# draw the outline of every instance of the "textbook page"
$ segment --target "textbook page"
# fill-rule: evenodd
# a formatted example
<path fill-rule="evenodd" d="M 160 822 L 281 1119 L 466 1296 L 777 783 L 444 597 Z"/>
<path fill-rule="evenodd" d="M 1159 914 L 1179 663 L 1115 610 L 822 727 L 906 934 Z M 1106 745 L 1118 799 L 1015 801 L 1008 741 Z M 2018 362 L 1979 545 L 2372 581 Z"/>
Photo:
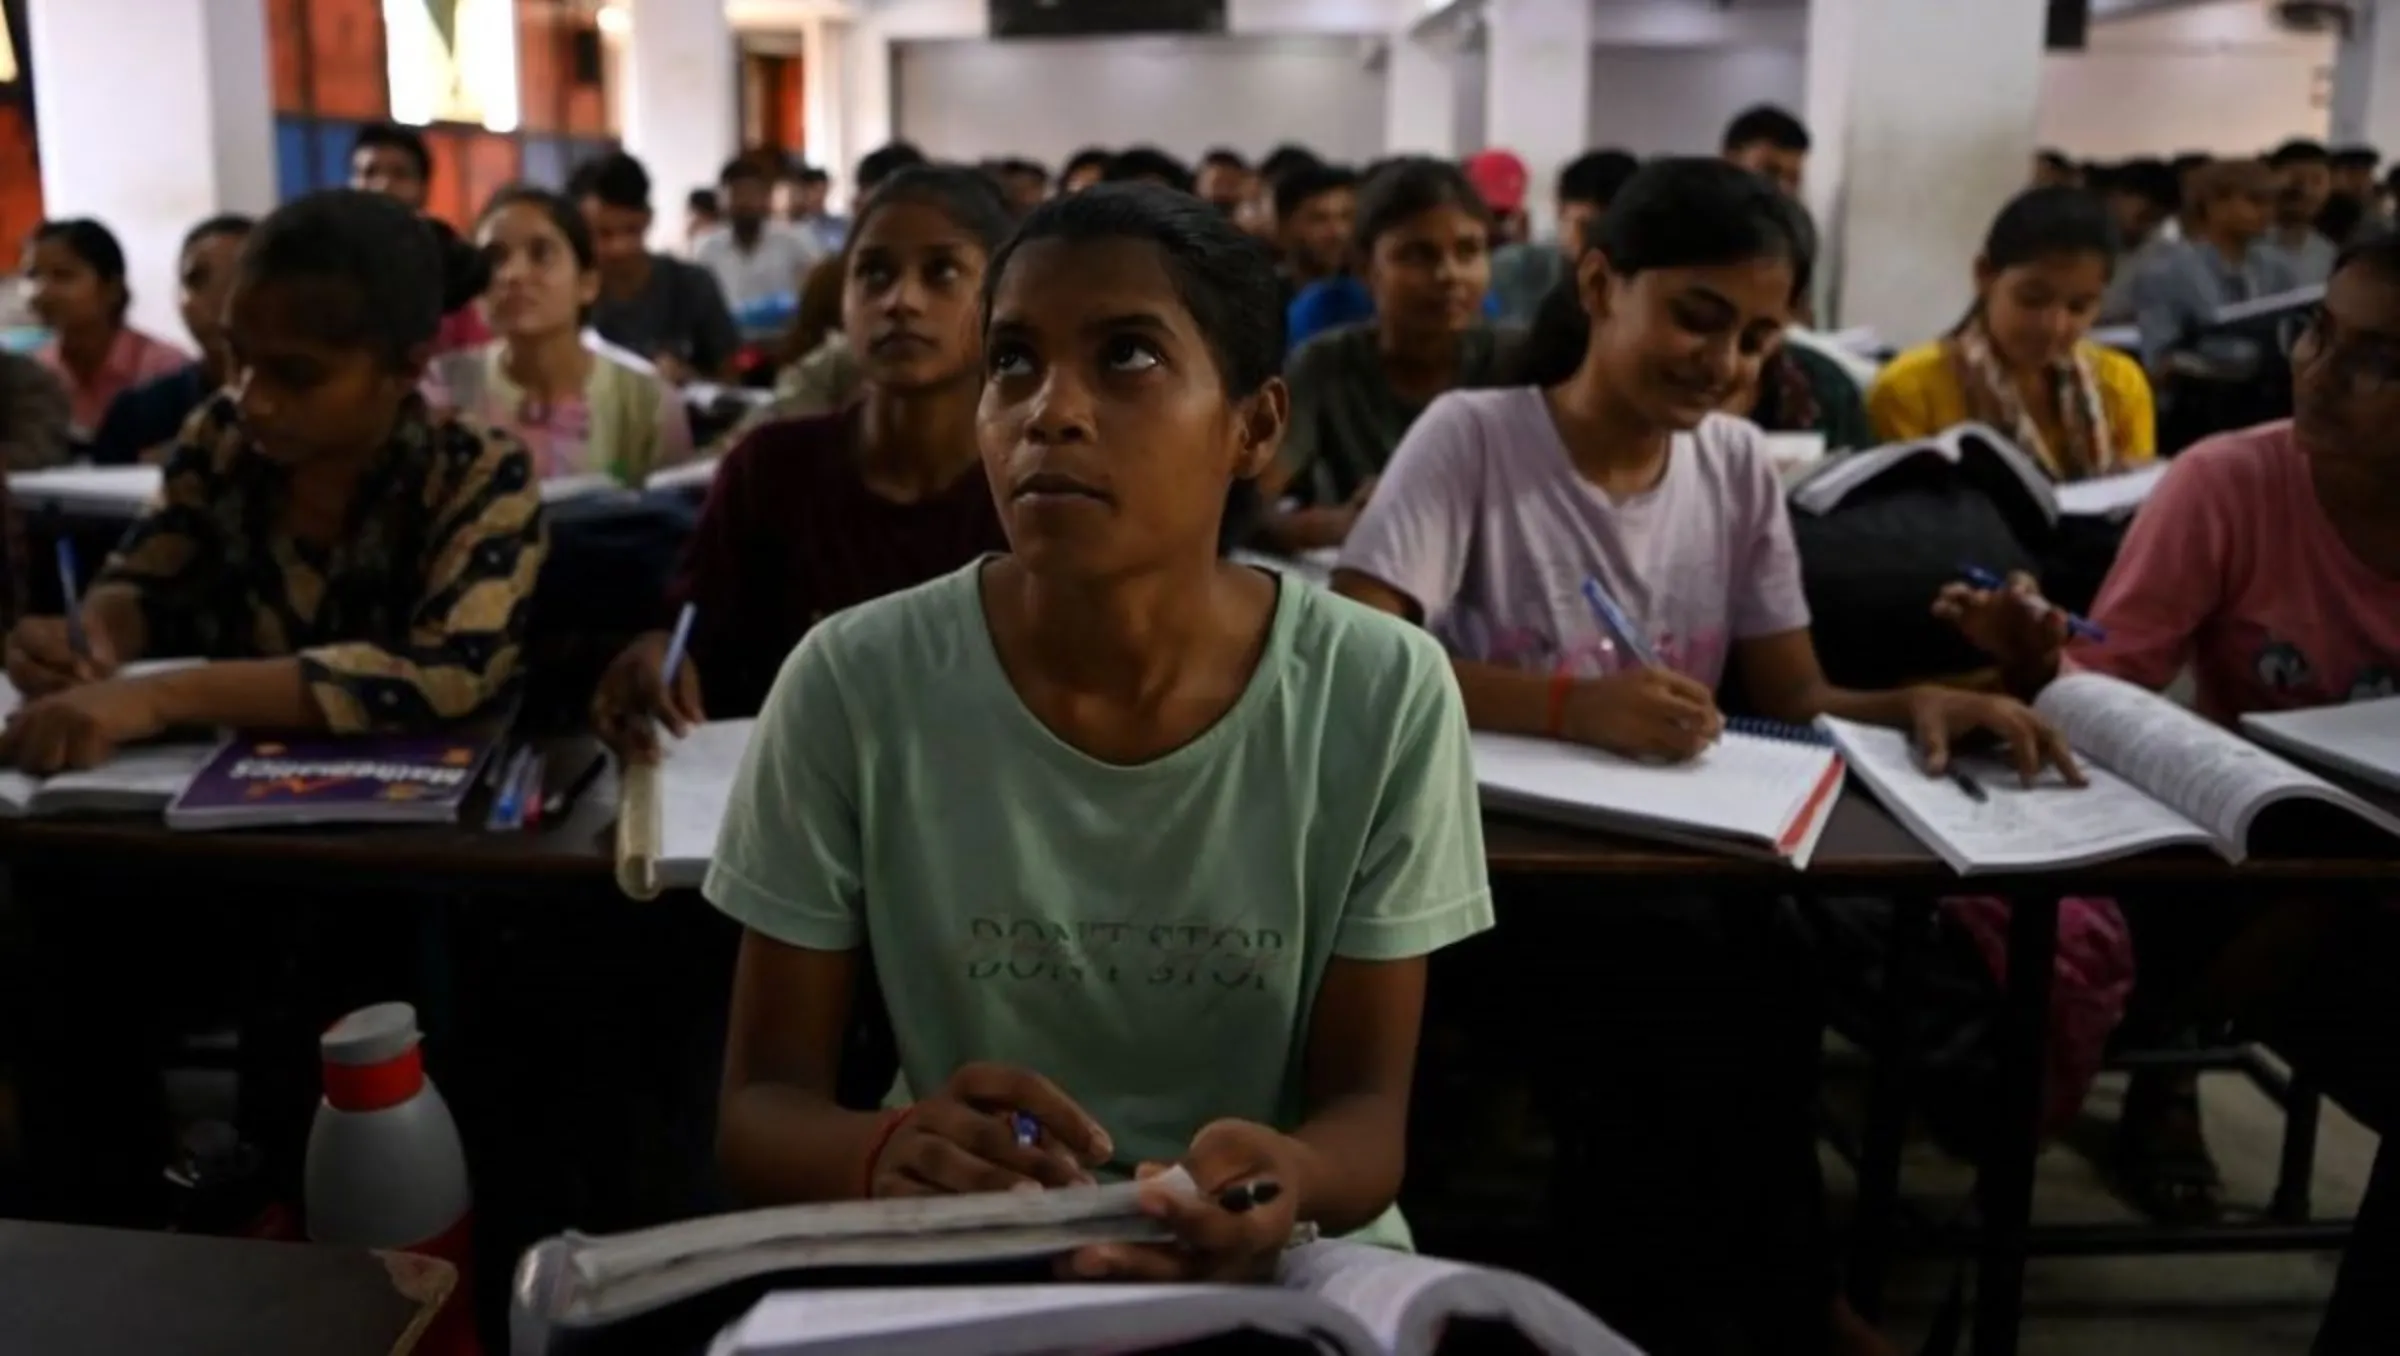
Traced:
<path fill-rule="evenodd" d="M 1383 1356 L 1383 1349 L 1342 1314 L 1303 1294 L 1257 1286 L 1056 1284 L 1046 1285 L 838 1290 L 773 1294 L 760 1301 L 717 1349 L 738 1356 L 1024 1356 L 1165 1349 L 1246 1329 L 1285 1337 L 1312 1338 L 1339 1356 Z"/>
<path fill-rule="evenodd" d="M 2316 800 L 2341 807 L 2400 837 L 2400 820 L 2183 707 L 2119 679 L 2091 672 L 2070 672 L 2054 680 L 2035 701 L 2035 709 L 2059 727 L 2076 748 L 2211 831 L 2225 846 L 2228 860 L 2239 862 L 2247 856 L 2250 827 L 2260 812 L 2271 805 L 2294 799 Z"/>
<path fill-rule="evenodd" d="M 756 722 L 752 719 L 706 723 L 692 730 L 683 740 L 666 743 L 659 768 L 660 841 L 657 874 L 662 888 L 692 888 L 700 885 L 713 854 L 737 772 Z"/>
<path fill-rule="evenodd" d="M 2128 517 L 2147 500 L 2166 471 L 2167 462 L 2160 461 L 2130 472 L 2063 484 L 2055 487 L 2056 502 L 2062 515 L 2113 518 Z"/>
<path fill-rule="evenodd" d="M 1851 767 L 1896 817 L 1961 875 L 2083 866 L 2168 846 L 2195 845 L 2225 851 L 2211 832 L 2103 767 L 2083 760 L 2088 786 L 2073 788 L 2055 769 L 2047 769 L 2032 787 L 2025 786 L 2014 768 L 1996 757 L 1954 757 L 1953 764 L 1985 793 L 1979 802 L 1952 778 L 1926 775 L 1907 734 L 1824 716 L 1821 721 L 1848 758 Z"/>
<path fill-rule="evenodd" d="M 2250 736 L 2294 755 L 2400 793 L 2400 696 L 2301 710 L 2243 715 L 2240 724 Z"/>
<path fill-rule="evenodd" d="M 1458 1318 L 1490 1319 L 1512 1324 L 1542 1350 L 1588 1356 L 1640 1356 L 1638 1350 L 1613 1333 L 1595 1317 L 1542 1283 L 1518 1274 L 1330 1239 L 1286 1252 L 1279 1270 L 1278 1283 L 1319 1297 L 1357 1319 L 1382 1350 L 1394 1356 L 1432 1356 L 1446 1321 Z"/>

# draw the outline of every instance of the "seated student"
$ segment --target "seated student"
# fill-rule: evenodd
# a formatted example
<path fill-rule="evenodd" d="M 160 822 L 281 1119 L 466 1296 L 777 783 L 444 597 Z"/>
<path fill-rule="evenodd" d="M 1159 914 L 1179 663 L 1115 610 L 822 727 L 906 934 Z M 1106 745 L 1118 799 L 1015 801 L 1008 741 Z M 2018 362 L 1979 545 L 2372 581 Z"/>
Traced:
<path fill-rule="evenodd" d="M 1406 627 L 1293 578 L 1222 560 L 1229 505 L 1274 456 L 1286 408 L 1271 268 L 1231 222 L 1197 198 L 1107 184 L 1037 209 L 992 265 L 979 441 L 1014 550 L 828 620 L 784 664 L 736 786 L 705 894 L 747 929 L 735 973 L 718 1144 L 729 1181 L 752 1200 L 787 1201 L 976 1192 L 1133 1176 L 1180 1161 L 1203 1194 L 1145 1199 L 1176 1245 L 1086 1247 L 1062 1268 L 1075 1279 L 1252 1280 L 1269 1275 L 1295 1224 L 1405 1246 L 1398 1194 L 1429 954 L 1492 925 L 1466 724 L 1438 646 Z M 845 1111 L 833 1098 L 845 1019 L 869 956 L 886 995 L 903 1076 L 882 1113 Z M 1030 1114 L 1041 1132 L 1026 1148 L 996 1111 Z M 1258 1205 L 1228 1213 L 1216 1194 L 1244 1183 Z M 1039 957 L 1005 939 L 1040 935 Z"/>
<path fill-rule="evenodd" d="M 32 355 L 61 381 L 70 395 L 69 433 L 75 443 L 89 442 L 114 398 L 131 388 L 182 369 L 192 360 L 181 349 L 132 327 L 126 320 L 130 305 L 124 252 L 113 232 L 96 220 L 80 218 L 41 222 L 27 243 L 24 259 L 29 309 L 52 336 Z"/>
<path fill-rule="evenodd" d="M 579 167 L 571 178 L 567 195 L 578 202 L 590 227 L 601 285 L 591 309 L 590 324 L 604 340 L 651 360 L 669 381 L 722 380 L 731 374 L 740 346 L 740 335 L 713 275 L 699 265 L 650 251 L 646 240 L 652 219 L 649 174 L 635 158 L 617 151 Z"/>
<path fill-rule="evenodd" d="M 2180 188 L 2174 171 L 2161 159 L 2137 159 L 2110 169 L 2097 184 L 2117 229 L 2121 255 L 2097 317 L 2103 325 L 2129 324 L 2136 316 L 2134 285 L 2153 258 L 2174 245 L 2176 236 L 2168 230 L 2180 210 Z"/>
<path fill-rule="evenodd" d="M 1270 513 L 1263 535 L 1277 550 L 1294 551 L 1337 544 L 1412 420 L 1443 391 L 1496 384 L 1510 358 L 1504 334 L 1484 322 L 1482 303 L 1489 281 L 1489 212 L 1463 173 L 1449 162 L 1425 158 L 1400 161 L 1368 181 L 1352 246 L 1373 300 L 1373 320 L 1321 334 L 1300 347 L 1287 364 L 1293 414 L 1280 459 L 1261 479 L 1260 490 L 1273 503 L 1290 485 L 1311 508 Z"/>
<path fill-rule="evenodd" d="M 1869 693 L 1832 687 L 1818 665 L 1783 493 L 1756 426 L 1718 411 L 1766 359 L 1809 281 L 1815 243 L 1805 215 L 1769 181 L 1716 159 L 1667 159 L 1650 163 L 1617 196 L 1578 268 L 1581 326 L 1535 332 L 1528 354 L 1538 385 L 1444 395 L 1411 428 L 1343 548 L 1334 590 L 1427 626 L 1448 648 L 1475 729 L 1576 741 L 1633 757 L 1694 758 L 1724 729 L 1714 695 L 1729 664 L 1758 713 L 1794 723 L 1828 714 L 1912 731 L 1935 771 L 1953 742 L 1980 730 L 2007 738 L 2028 777 L 2046 760 L 2069 763 L 2057 734 L 2009 698 L 1929 687 Z M 1821 1020 L 1796 977 L 1808 969 L 1748 899 L 1721 911 L 1710 901 L 1663 900 L 1611 914 L 1622 935 L 1590 945 L 1569 983 L 1598 990 L 1643 1034 L 1641 1064 L 1626 1076 L 1644 1095 L 1592 1108 L 1593 1164 L 1621 1165 L 1590 1204 L 1610 1234 L 1593 1274 L 1597 1312 L 1646 1350 L 1824 1351 L 1832 1324 L 1847 1351 L 1887 1351 L 1835 1301 L 1815 1165 L 1815 1083 Z M 1587 579 L 1605 588 L 1657 651 L 1661 667 L 1644 667 L 1605 635 L 1582 593 Z M 1714 1325 L 1741 1330 L 1754 1345 L 1695 1346 Z"/>
<path fill-rule="evenodd" d="M 2189 354 L 2215 373 L 2241 377 L 2257 366 L 2260 354 L 2254 342 L 2239 336 L 2202 337 L 2201 332 L 2221 307 L 2294 289 L 2301 284 L 2289 258 L 2266 242 L 2277 184 L 2271 171 L 2259 161 L 2216 161 L 2192 170 L 2186 184 L 2185 200 L 2188 216 L 2183 239 L 2151 259 L 2135 282 L 2135 305 L 2144 365 L 2154 379 L 2170 373 L 2176 360 Z"/>
<path fill-rule="evenodd" d="M 69 438 L 69 397 L 65 386 L 51 369 L 26 354 L 0 351 L 0 470 L 15 471 L 54 467 L 68 462 L 75 453 Z"/>
<path fill-rule="evenodd" d="M 514 434 L 525 443 L 542 478 L 598 473 L 637 488 L 655 471 L 691 459 L 694 444 L 681 394 L 655 373 L 639 371 L 584 343 L 583 321 L 600 286 L 590 229 L 572 201 L 545 189 L 517 184 L 495 194 L 482 213 L 474 235 L 491 267 L 492 284 L 483 304 L 495 341 L 436 366 L 448 388 L 433 398 L 455 397 L 468 415 Z"/>
<path fill-rule="evenodd" d="M 1099 146 L 1087 146 L 1070 155 L 1060 173 L 1057 187 L 1059 196 L 1073 195 L 1099 183 L 1116 153 L 1108 148 Z"/>
<path fill-rule="evenodd" d="M 14 626 L 6 645 L 7 674 L 29 699 L 0 736 L 0 760 L 39 774 L 103 761 L 114 747 L 181 726 L 360 732 L 420 729 L 494 712 L 514 694 L 531 589 L 547 547 L 533 461 L 515 439 L 429 412 L 417 390 L 445 307 L 436 239 L 417 215 L 383 195 L 343 189 L 305 196 L 265 217 L 244 248 L 229 300 L 226 337 L 235 383 L 196 413 L 164 470 L 164 501 L 138 522 L 92 582 L 81 607 L 87 652 L 77 654 L 61 617 L 28 618 Z M 201 667 L 139 678 L 115 677 L 119 666 L 148 656 L 209 658 Z"/>
<path fill-rule="evenodd" d="M 847 607 L 914 586 L 1007 545 L 989 486 L 977 461 L 973 431 L 982 376 L 977 290 L 992 253 L 1008 235 L 1013 221 L 995 186 L 970 168 L 925 166 L 901 171 L 863 208 L 850 235 L 843 323 L 862 355 L 864 399 L 842 414 L 771 421 L 752 431 L 723 459 L 669 599 L 696 606 L 695 622 L 674 693 L 659 690 L 669 635 L 663 630 L 639 639 L 610 666 L 594 702 L 594 725 L 614 747 L 641 755 L 651 751 L 655 717 L 676 731 L 709 717 L 732 718 L 756 714 L 786 656 L 820 620 Z"/>
<path fill-rule="evenodd" d="M 1195 191 L 1196 178 L 1191 168 L 1178 158 L 1154 146 L 1136 145 L 1112 156 L 1099 181 L 1106 183 L 1147 183 L 1189 194 Z"/>
<path fill-rule="evenodd" d="M 1311 161 L 1292 165 L 1272 181 L 1276 244 L 1281 256 L 1282 288 L 1280 293 L 1288 325 L 1305 326 L 1305 332 L 1287 336 L 1287 344 L 1294 347 L 1325 325 L 1314 317 L 1294 313 L 1297 300 L 1319 285 L 1347 279 L 1361 181 L 1353 169 Z"/>
<path fill-rule="evenodd" d="M 247 215 L 220 215 L 197 224 L 184 238 L 179 260 L 180 302 L 183 321 L 201 356 L 177 371 L 131 388 L 113 400 L 90 441 L 89 454 L 96 464 L 126 464 L 165 455 L 193 412 L 226 381 L 227 365 L 223 337 L 225 305 L 240 248 L 255 224 Z"/>
<path fill-rule="evenodd" d="M 1492 261 L 1492 289 L 1501 322 L 1521 326 L 1532 323 L 1541 304 L 1570 272 L 1615 194 L 1640 167 L 1639 159 L 1619 149 L 1585 152 L 1560 170 L 1556 184 L 1556 238 L 1554 242 L 1520 241 L 1497 248 Z"/>
<path fill-rule="evenodd" d="M 692 261 L 711 272 L 730 309 L 739 316 L 796 295 L 808 268 L 826 253 L 816 237 L 776 218 L 772 210 L 774 166 L 748 155 L 735 157 L 721 168 L 718 181 L 726 219 L 720 227 L 692 243 Z"/>
<path fill-rule="evenodd" d="M 467 248 L 447 223 L 426 213 L 434 175 L 431 149 L 420 130 L 391 122 L 374 122 L 361 127 L 354 138 L 349 159 L 349 187 L 379 193 L 401 202 L 426 220 L 446 249 L 454 254 Z M 471 300 L 480 291 L 469 293 L 445 315 L 433 349 L 436 356 L 478 346 L 491 338 Z M 454 257 L 446 266 L 446 271 L 456 271 L 465 264 Z"/>
<path fill-rule="evenodd" d="M 2268 155 L 2267 163 L 2277 179 L 2272 226 L 2266 234 L 2266 242 L 2286 255 L 2300 284 L 2322 284 L 2327 278 L 2338 250 L 2337 241 L 2320 232 L 2316 223 L 2331 198 L 2332 182 L 2330 156 L 2323 144 L 2302 138 L 2285 142 Z"/>
<path fill-rule="evenodd" d="M 2096 671 L 2159 691 L 2189 672 L 2199 712 L 2229 725 L 2245 714 L 2376 699 L 2400 692 L 2400 454 L 2388 432 L 2400 424 L 2400 238 L 2384 236 L 2347 250 L 2292 350 L 2296 418 L 2205 440 L 2179 455 L 2137 518 L 2090 614 L 2106 639 L 2068 644 L 2057 612 L 2041 615 L 2018 598 L 1962 588 L 1947 591 L 1937 608 L 1998 659 L 2011 689 L 2031 697 L 2063 668 Z M 2400 914 L 2383 907 L 2302 909 L 2256 895 L 2182 900 L 2135 917 L 2143 986 L 2166 986 L 2187 1017 L 2240 1023 L 2387 1138 L 2314 1351 L 2343 1354 L 2400 1350 L 2400 1291 L 2390 1283 L 2400 1256 L 2400 1089 L 2391 1052 L 2400 1046 L 2400 1012 L 2390 982 L 2400 965 Z M 2128 1095 L 2127 1124 L 2176 1131 L 2205 1161 L 2198 1102 L 2188 1077 L 2138 1075 Z"/>
<path fill-rule="evenodd" d="M 2340 146 L 2330 151 L 2330 192 L 2316 224 L 2318 231 L 2339 245 L 2357 243 L 2390 229 L 2391 222 L 2379 199 L 2376 172 L 2382 156 L 2371 146 Z"/>
<path fill-rule="evenodd" d="M 2134 358 L 2086 340 L 2110 281 L 2118 240 L 2103 203 L 2081 188 L 2041 188 L 2019 194 L 1995 217 L 1973 269 L 1977 297 L 1967 316 L 1943 339 L 1903 353 L 1884 368 L 1867 400 L 1876 435 L 1885 442 L 1928 438 L 1962 422 L 1981 422 L 2010 438 L 2058 481 L 2112 474 L 2152 459 L 2156 444 L 2155 411 L 2148 381 Z"/>
<path fill-rule="evenodd" d="M 1784 109 L 1766 103 L 1746 109 L 1729 122 L 1721 139 L 1720 152 L 1724 159 L 1768 180 L 1786 195 L 1797 199 L 1802 189 L 1807 159 L 1813 144 L 1805 124 Z"/>

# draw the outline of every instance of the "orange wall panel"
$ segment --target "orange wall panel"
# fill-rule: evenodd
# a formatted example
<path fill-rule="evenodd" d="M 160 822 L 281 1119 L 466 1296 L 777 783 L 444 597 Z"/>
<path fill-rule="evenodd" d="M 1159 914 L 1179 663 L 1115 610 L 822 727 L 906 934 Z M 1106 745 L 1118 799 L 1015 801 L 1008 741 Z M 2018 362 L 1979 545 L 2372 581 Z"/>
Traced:
<path fill-rule="evenodd" d="M 388 115 L 388 83 L 380 0 L 308 0 L 308 41 L 313 70 L 314 113 L 322 117 L 363 120 L 381 119 Z"/>
<path fill-rule="evenodd" d="M 310 110 L 305 76 L 305 61 L 307 0 L 269 0 L 267 18 L 270 63 L 273 75 L 273 108 L 278 113 L 305 113 Z"/>
<path fill-rule="evenodd" d="M 12 104 L 0 104 L 0 268 L 17 269 L 24 241 L 43 218 L 44 208 L 31 122 L 22 109 Z"/>
<path fill-rule="evenodd" d="M 476 216 L 494 193 L 521 178 L 520 145 L 513 137 L 485 132 L 471 132 L 462 135 L 459 154 L 462 203 L 464 211 L 457 223 L 463 231 L 471 227 Z"/>

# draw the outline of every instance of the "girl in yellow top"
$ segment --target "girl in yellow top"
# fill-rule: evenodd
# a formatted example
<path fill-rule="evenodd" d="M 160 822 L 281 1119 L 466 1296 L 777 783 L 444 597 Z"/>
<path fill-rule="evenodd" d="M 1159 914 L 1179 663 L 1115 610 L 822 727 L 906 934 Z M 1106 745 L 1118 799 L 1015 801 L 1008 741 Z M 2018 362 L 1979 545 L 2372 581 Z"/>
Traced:
<path fill-rule="evenodd" d="M 2135 358 L 2088 341 L 2117 256 L 2117 235 L 2102 202 L 2083 189 L 2050 186 L 2021 193 L 1997 215 L 1975 264 L 1976 304 L 1951 335 L 1900 355 L 1882 371 L 1868 397 L 1868 413 L 1878 438 L 1888 442 L 1930 437 L 1962 422 L 1981 422 L 2009 436 L 2060 482 L 2124 471 L 2155 456 L 2155 409 L 2147 379 Z"/>

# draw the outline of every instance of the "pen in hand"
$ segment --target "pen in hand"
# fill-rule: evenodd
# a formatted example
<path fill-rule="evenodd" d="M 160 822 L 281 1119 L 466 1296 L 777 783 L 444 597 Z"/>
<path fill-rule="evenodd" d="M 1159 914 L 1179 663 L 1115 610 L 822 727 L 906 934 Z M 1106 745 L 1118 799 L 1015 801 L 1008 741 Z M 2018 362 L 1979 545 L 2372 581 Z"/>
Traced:
<path fill-rule="evenodd" d="M 77 562 L 72 540 L 61 531 L 55 541 L 55 555 L 61 590 L 65 624 L 71 651 L 79 659 L 90 659 L 90 649 L 80 610 Z"/>
<path fill-rule="evenodd" d="M 2107 641 L 2106 630 L 2087 619 L 2040 598 L 2024 598 L 2025 604 L 2040 616 L 2056 610 L 2062 615 L 2070 635 L 2098 643 Z M 1974 565 L 1961 565 L 1960 576 L 1976 588 L 1997 592 L 2009 592 L 2008 581 L 1996 572 Z"/>
<path fill-rule="evenodd" d="M 1622 609 L 1594 577 L 1587 577 L 1582 587 L 1583 596 L 1602 628 L 1644 668 L 1660 667 L 1657 656 Z"/>
<path fill-rule="evenodd" d="M 1988 803 L 1989 794 L 1975 778 L 1961 768 L 1953 767 L 1948 774 L 1951 781 L 1972 801 L 1978 804 Z"/>

